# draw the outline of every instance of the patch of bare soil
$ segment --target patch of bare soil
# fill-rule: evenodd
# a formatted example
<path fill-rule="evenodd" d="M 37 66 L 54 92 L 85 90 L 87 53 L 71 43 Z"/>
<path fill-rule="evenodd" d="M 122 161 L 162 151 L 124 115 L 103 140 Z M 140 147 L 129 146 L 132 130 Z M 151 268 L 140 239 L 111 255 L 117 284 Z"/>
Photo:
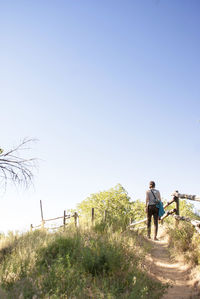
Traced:
<path fill-rule="evenodd" d="M 186 264 L 182 261 L 175 261 L 170 258 L 169 250 L 168 245 L 168 240 L 167 236 L 164 231 L 160 226 L 159 228 L 160 231 L 158 237 L 159 241 L 148 240 L 152 243 L 152 248 L 151 253 L 147 256 L 146 261 L 147 262 L 146 266 L 150 274 L 156 279 L 163 283 L 171 285 L 170 286 L 167 291 L 162 298 L 165 299 L 183 299 L 195 299 L 200 298 L 200 292 L 191 276 L 191 272 L 192 270 L 190 266 Z"/>

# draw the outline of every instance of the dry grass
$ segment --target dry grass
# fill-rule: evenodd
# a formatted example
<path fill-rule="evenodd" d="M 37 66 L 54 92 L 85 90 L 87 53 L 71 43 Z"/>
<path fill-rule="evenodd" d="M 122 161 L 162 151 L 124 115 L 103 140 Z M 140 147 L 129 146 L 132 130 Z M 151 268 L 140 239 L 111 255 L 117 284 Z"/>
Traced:
<path fill-rule="evenodd" d="M 12 234 L 6 238 L 2 239 L 0 253 L 1 257 L 0 272 L 0 282 L 2 287 L 7 291 L 11 298 L 18 298 L 22 293 L 25 298 L 62 298 L 138 298 L 160 298 L 163 288 L 161 284 L 156 282 L 147 275 L 144 270 L 142 261 L 145 254 L 145 244 L 144 239 L 141 235 L 130 232 L 123 234 L 117 232 L 113 232 L 111 228 L 99 232 L 97 227 L 92 228 L 86 227 L 76 230 L 73 225 L 67 228 L 65 232 L 62 231 L 50 234 L 44 231 L 37 231 L 16 236 Z"/>

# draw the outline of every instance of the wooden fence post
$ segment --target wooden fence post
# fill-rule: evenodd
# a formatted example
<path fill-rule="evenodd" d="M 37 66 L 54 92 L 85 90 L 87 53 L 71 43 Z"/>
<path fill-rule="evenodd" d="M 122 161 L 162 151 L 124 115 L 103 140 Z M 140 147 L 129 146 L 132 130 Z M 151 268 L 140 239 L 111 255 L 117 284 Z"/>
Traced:
<path fill-rule="evenodd" d="M 41 228 L 44 229 L 45 221 L 46 220 L 42 220 Z"/>
<path fill-rule="evenodd" d="M 63 223 L 63 228 L 65 231 L 66 218 L 66 210 L 64 210 Z"/>
<path fill-rule="evenodd" d="M 94 223 L 94 208 L 92 208 L 92 226 Z"/>
<path fill-rule="evenodd" d="M 180 215 L 179 208 L 179 197 L 175 196 L 174 197 L 176 204 L 176 215 L 180 216 L 178 215 Z M 179 221 L 177 218 L 175 221 L 175 227 L 178 227 L 179 223 Z M 176 191 L 177 193 L 178 195 L 178 191 Z"/>
<path fill-rule="evenodd" d="M 77 212 L 74 213 L 75 226 L 77 229 L 78 225 L 78 216 Z"/>
<path fill-rule="evenodd" d="M 40 203 L 41 217 L 42 222 L 44 220 L 43 215 L 42 201 L 40 199 Z"/>

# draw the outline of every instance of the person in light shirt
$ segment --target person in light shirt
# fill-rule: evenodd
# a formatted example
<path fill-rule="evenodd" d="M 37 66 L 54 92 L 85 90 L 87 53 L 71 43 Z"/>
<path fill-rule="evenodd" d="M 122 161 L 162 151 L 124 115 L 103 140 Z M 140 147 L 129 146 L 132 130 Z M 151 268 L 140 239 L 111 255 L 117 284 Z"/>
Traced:
<path fill-rule="evenodd" d="M 154 223 L 154 240 L 159 240 L 157 239 L 158 227 L 158 217 L 159 209 L 157 206 L 159 202 L 160 200 L 161 202 L 161 198 L 159 190 L 155 189 L 155 183 L 154 181 L 150 181 L 149 186 L 149 190 L 146 191 L 146 204 L 147 222 L 147 235 L 150 240 L 151 236 L 151 219 L 153 215 Z"/>

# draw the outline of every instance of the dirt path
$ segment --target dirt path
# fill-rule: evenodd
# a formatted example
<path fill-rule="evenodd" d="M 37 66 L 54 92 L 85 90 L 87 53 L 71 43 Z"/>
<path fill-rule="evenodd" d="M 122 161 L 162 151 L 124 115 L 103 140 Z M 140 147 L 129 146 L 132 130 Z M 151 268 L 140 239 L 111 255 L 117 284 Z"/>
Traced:
<path fill-rule="evenodd" d="M 200 294 L 194 286 L 194 281 L 190 277 L 191 270 L 190 267 L 182 262 L 172 261 L 170 258 L 168 247 L 168 242 L 166 234 L 165 235 L 164 230 L 160 229 L 160 233 L 158 234 L 159 241 L 150 240 L 152 247 L 151 254 L 147 257 L 148 269 L 152 276 L 153 276 L 157 279 L 163 283 L 168 283 L 172 287 L 169 287 L 167 293 L 161 298 L 166 299 L 195 299 L 200 298 Z"/>

